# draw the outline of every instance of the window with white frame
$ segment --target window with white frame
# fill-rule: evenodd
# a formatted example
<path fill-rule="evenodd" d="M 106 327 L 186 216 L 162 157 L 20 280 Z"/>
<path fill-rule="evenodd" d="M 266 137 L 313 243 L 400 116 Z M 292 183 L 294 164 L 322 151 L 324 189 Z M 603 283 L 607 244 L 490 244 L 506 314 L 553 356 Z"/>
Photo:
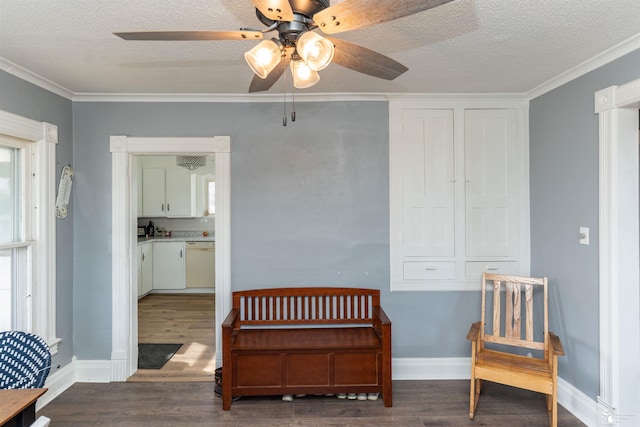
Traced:
<path fill-rule="evenodd" d="M 32 243 L 27 239 L 24 214 L 25 199 L 29 193 L 29 180 L 25 179 L 25 169 L 24 160 L 26 156 L 27 142 L 18 139 L 0 135 L 0 246 L 0 301 L 0 330 L 25 330 L 29 328 L 26 316 L 20 315 L 30 312 L 25 290 L 30 287 L 30 273 L 32 263 L 30 247 Z"/>
<path fill-rule="evenodd" d="M 49 345 L 51 352 L 55 354 L 60 339 L 56 337 L 55 260 L 55 145 L 57 141 L 57 127 L 47 123 L 38 122 L 9 113 L 0 110 L 0 330 L 10 329 L 28 331 L 43 337 Z"/>

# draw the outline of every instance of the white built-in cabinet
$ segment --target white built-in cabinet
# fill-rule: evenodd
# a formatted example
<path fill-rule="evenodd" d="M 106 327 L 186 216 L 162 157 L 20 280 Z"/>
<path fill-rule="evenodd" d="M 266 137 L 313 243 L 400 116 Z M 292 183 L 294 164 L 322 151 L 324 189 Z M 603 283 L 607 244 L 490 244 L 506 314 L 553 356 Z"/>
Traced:
<path fill-rule="evenodd" d="M 463 290 L 478 289 L 482 271 L 515 274 L 529 274 L 528 137 L 528 102 L 518 100 L 473 100 L 399 100 L 390 101 L 391 290 Z"/>
<path fill-rule="evenodd" d="M 185 242 L 154 242 L 153 247 L 153 289 L 167 290 L 186 289 L 185 261 Z"/>

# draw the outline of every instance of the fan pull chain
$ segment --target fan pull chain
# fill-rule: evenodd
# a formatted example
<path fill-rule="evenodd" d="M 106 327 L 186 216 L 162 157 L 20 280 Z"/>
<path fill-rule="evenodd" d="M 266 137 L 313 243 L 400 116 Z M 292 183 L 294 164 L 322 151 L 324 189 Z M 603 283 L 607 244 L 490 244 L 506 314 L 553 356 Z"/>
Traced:
<path fill-rule="evenodd" d="M 286 69 L 283 75 L 283 122 L 282 120 L 283 126 L 287 126 L 287 121 L 286 100 Z"/>
<path fill-rule="evenodd" d="M 295 105 L 295 90 L 292 89 L 292 104 L 291 121 L 294 122 L 295 122 L 296 118 Z"/>

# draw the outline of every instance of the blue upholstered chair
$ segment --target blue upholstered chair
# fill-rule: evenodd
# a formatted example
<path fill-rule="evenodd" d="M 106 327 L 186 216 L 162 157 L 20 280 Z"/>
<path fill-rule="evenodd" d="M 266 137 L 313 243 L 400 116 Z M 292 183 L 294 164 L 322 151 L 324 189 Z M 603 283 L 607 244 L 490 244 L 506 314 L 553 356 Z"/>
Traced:
<path fill-rule="evenodd" d="M 48 346 L 42 338 L 34 334 L 18 331 L 0 332 L 0 389 L 42 388 L 50 370 L 51 356 Z"/>

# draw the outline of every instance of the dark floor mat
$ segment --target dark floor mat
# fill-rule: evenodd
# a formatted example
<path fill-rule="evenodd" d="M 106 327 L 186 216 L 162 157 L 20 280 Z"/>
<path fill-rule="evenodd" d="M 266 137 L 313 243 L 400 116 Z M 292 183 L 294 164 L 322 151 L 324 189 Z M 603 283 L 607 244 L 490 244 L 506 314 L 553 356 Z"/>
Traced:
<path fill-rule="evenodd" d="M 166 363 L 180 348 L 183 344 L 158 344 L 140 343 L 138 346 L 138 369 L 161 369 Z"/>

